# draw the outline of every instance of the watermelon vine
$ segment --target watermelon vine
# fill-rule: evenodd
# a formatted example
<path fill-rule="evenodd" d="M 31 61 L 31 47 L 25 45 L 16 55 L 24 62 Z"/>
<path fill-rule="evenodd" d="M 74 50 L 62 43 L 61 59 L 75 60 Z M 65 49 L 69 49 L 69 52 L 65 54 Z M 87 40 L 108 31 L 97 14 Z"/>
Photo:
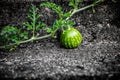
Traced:
<path fill-rule="evenodd" d="M 48 25 L 40 21 L 39 20 L 42 15 L 38 13 L 38 9 L 39 10 L 36 6 L 32 4 L 30 9 L 29 12 L 28 17 L 29 21 L 24 22 L 22 26 L 24 27 L 25 25 L 26 29 L 24 30 L 23 30 L 11 25 L 8 25 L 1 31 L 0 32 L 1 39 L 0 40 L 1 43 L 5 43 L 2 45 L 0 45 L 0 48 L 3 49 L 3 48 L 11 50 L 15 49 L 18 45 L 29 42 L 31 42 L 33 41 L 55 36 L 57 31 L 60 29 L 62 29 L 61 36 L 60 40 L 62 45 L 67 48 L 75 48 L 79 46 L 82 40 L 82 36 L 80 32 L 72 26 L 76 23 L 75 22 L 70 20 L 70 18 L 76 13 L 85 10 L 89 8 L 92 8 L 94 12 L 94 7 L 102 2 L 104 2 L 104 0 L 96 0 L 91 4 L 82 8 L 79 9 L 78 5 L 84 1 L 82 0 L 70 0 L 69 5 L 70 6 L 74 8 L 67 12 L 65 12 L 63 11 L 61 6 L 56 5 L 55 3 L 47 2 L 42 3 L 40 6 L 45 7 L 47 7 L 51 9 L 57 13 L 59 17 L 59 19 L 56 19 L 54 23 L 53 21 L 53 25 L 52 27 L 48 27 L 45 29 L 48 34 L 41 36 L 36 36 L 36 31 L 39 31 L 43 29 L 41 27 L 47 26 Z M 31 33 L 33 34 L 31 36 L 27 36 Z"/>

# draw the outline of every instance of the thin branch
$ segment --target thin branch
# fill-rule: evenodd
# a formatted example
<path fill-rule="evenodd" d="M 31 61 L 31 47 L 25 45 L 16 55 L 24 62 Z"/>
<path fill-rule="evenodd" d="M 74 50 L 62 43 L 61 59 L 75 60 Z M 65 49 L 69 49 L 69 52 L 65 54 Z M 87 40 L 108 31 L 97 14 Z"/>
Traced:
<path fill-rule="evenodd" d="M 4 48 L 12 46 L 21 44 L 29 42 L 38 40 L 50 37 L 53 35 L 51 34 L 49 34 L 44 36 L 31 38 L 30 39 L 23 41 L 18 42 L 20 43 L 15 43 L 8 45 L 0 46 L 0 48 Z"/>
<path fill-rule="evenodd" d="M 74 9 L 71 15 L 69 15 L 71 16 L 65 19 L 67 20 L 72 17 L 75 13 L 85 10 L 91 7 L 95 6 L 97 5 L 93 5 L 95 4 L 99 4 L 97 3 L 103 2 L 103 0 L 99 0 L 97 1 L 93 4 L 92 4 L 89 5 L 79 9 L 78 10 Z"/>

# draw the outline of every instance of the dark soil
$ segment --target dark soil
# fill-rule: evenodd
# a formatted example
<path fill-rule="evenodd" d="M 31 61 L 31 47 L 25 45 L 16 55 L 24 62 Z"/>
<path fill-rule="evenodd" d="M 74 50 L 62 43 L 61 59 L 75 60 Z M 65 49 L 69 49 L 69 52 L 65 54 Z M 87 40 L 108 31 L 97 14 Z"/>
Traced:
<path fill-rule="evenodd" d="M 114 80 L 120 80 L 120 13 L 119 6 L 120 8 L 119 2 L 115 3 L 114 3 L 110 1 L 106 1 L 106 2 L 99 5 L 95 7 L 95 13 L 93 13 L 91 8 L 84 11 L 78 13 L 71 18 L 72 20 L 76 21 L 75 29 L 76 27 L 81 33 L 83 37 L 83 39 L 82 43 L 78 48 L 74 49 L 64 49 L 66 48 L 60 46 L 59 40 L 51 38 L 46 39 L 38 41 L 20 45 L 16 50 L 11 52 L 3 51 L 1 49 L 0 56 L 0 76 L 2 80 L 4 78 L 9 79 L 22 80 L 26 79 L 29 80 L 33 79 L 38 80 Z M 9 24 L 19 27 L 22 27 L 22 22 L 23 22 L 27 19 L 27 15 L 31 2 L 11 2 L 10 0 L 6 1 L 2 0 L 0 3 L 0 27 L 1 29 L 5 26 Z M 52 25 L 53 22 L 57 17 L 54 12 L 51 12 L 49 16 L 48 14 L 49 14 L 44 8 L 40 8 L 40 14 L 41 12 L 44 16 L 41 20 L 48 24 L 48 25 Z M 71 9 L 67 6 L 67 2 L 61 5 L 64 9 L 65 11 Z M 87 5 L 91 3 L 86 1 L 82 4 L 79 7 Z M 38 1 L 39 2 L 34 2 L 34 4 L 39 6 L 40 2 Z"/>

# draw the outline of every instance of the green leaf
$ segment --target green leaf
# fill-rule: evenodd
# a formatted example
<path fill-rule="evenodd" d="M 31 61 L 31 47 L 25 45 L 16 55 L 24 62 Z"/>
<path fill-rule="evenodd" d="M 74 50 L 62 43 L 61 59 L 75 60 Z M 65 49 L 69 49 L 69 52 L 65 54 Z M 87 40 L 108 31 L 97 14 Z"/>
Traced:
<path fill-rule="evenodd" d="M 32 22 L 33 20 L 33 16 L 32 15 L 28 15 L 28 17 Z"/>
<path fill-rule="evenodd" d="M 75 25 L 75 22 L 70 20 L 67 20 L 66 25 L 67 26 L 71 26 Z"/>
<path fill-rule="evenodd" d="M 23 25 L 27 27 L 27 30 L 32 30 L 33 28 L 33 26 L 28 22 L 24 22 Z"/>
<path fill-rule="evenodd" d="M 46 32 L 51 33 L 54 31 L 50 28 L 45 28 Z"/>
<path fill-rule="evenodd" d="M 57 29 L 59 29 L 62 25 L 62 20 L 56 20 L 53 25 L 54 30 Z"/>
<path fill-rule="evenodd" d="M 9 41 L 12 41 L 14 43 L 18 43 L 19 41 L 18 37 L 16 36 L 18 35 L 12 35 L 9 39 Z"/>
<path fill-rule="evenodd" d="M 27 30 L 29 30 L 33 32 L 34 35 L 35 33 L 36 30 L 40 30 L 41 28 L 41 26 L 45 26 L 45 24 L 41 22 L 38 22 L 40 18 L 40 17 L 43 15 L 38 13 L 38 8 L 34 5 L 32 3 L 31 8 L 29 11 L 28 18 L 30 19 L 29 23 L 28 21 L 23 23 L 23 25 L 27 27 Z"/>
<path fill-rule="evenodd" d="M 36 19 L 38 19 L 43 15 L 39 14 L 37 16 L 36 14 Z"/>
<path fill-rule="evenodd" d="M 70 0 L 69 5 L 70 6 L 74 8 L 74 9 L 78 9 L 78 5 L 84 1 L 82 0 Z"/>
<path fill-rule="evenodd" d="M 36 27 L 36 30 L 41 30 L 39 29 L 43 26 L 46 26 L 46 24 L 42 22 L 39 22 Z"/>
<path fill-rule="evenodd" d="M 17 34 L 19 31 L 20 30 L 13 26 L 7 26 L 1 31 L 0 35 L 4 35 L 3 36 L 6 34 Z"/>
<path fill-rule="evenodd" d="M 75 0 L 70 0 L 69 5 L 70 6 L 74 8 L 75 9 L 77 9 L 77 5 L 75 4 Z"/>
<path fill-rule="evenodd" d="M 11 31 L 13 31 L 14 27 L 13 29 L 13 26 L 7 26 L 1 31 L 1 35 L 3 35 Z"/>
<path fill-rule="evenodd" d="M 50 2 L 45 2 L 43 3 L 39 6 L 43 6 L 51 8 L 51 9 L 60 15 L 62 15 L 63 14 L 62 9 L 62 8 L 54 3 Z"/>
<path fill-rule="evenodd" d="M 69 6 L 74 7 L 75 3 L 74 4 L 74 0 L 72 0 L 69 2 Z"/>
<path fill-rule="evenodd" d="M 53 30 L 57 30 L 61 28 L 62 27 L 72 26 L 76 23 L 70 20 L 56 20 L 53 25 Z"/>
<path fill-rule="evenodd" d="M 23 40 L 28 39 L 28 32 L 24 31 L 24 32 L 20 34 L 20 36 L 22 39 Z"/>
<path fill-rule="evenodd" d="M 70 17 L 71 13 L 71 11 L 68 11 L 70 12 L 64 13 L 64 17 Z"/>

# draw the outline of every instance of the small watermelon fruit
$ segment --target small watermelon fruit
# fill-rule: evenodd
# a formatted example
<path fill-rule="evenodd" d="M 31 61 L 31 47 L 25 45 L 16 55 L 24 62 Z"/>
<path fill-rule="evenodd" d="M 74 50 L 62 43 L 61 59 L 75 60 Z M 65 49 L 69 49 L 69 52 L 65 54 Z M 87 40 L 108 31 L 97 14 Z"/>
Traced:
<path fill-rule="evenodd" d="M 77 48 L 80 44 L 82 41 L 82 36 L 80 32 L 76 29 L 72 27 L 70 27 L 70 28 L 63 31 L 60 37 L 60 41 L 61 45 L 65 47 L 66 48 L 72 49 L 73 48 Z"/>

